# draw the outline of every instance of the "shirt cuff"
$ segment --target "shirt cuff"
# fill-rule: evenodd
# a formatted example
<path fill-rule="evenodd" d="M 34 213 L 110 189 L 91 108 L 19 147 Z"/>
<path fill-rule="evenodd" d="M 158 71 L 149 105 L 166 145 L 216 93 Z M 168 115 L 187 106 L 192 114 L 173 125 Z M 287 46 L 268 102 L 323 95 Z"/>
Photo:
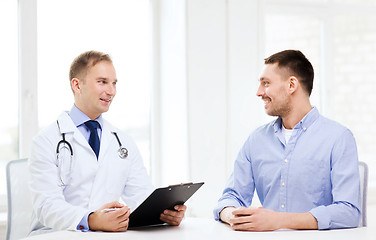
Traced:
<path fill-rule="evenodd" d="M 237 208 L 241 206 L 238 202 L 232 199 L 224 199 L 219 201 L 217 207 L 213 210 L 213 214 L 216 221 L 221 221 L 220 218 L 220 213 L 224 208 L 229 207 L 233 207 Z"/>
<path fill-rule="evenodd" d="M 331 219 L 330 216 L 327 211 L 325 206 L 319 206 L 309 211 L 316 219 L 318 223 L 318 228 L 319 230 L 328 229 L 330 228 Z"/>
<path fill-rule="evenodd" d="M 93 212 L 89 212 L 85 214 L 83 218 L 82 218 L 80 222 L 77 226 L 77 230 L 84 232 L 86 232 L 90 230 L 89 228 L 88 221 L 88 216 Z"/>

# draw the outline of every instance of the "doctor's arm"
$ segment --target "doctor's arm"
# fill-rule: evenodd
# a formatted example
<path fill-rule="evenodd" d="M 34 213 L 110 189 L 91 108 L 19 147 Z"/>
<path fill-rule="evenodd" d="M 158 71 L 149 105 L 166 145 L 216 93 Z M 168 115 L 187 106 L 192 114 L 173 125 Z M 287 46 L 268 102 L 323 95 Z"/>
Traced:
<path fill-rule="evenodd" d="M 60 136 L 56 136 L 56 139 L 52 136 L 39 135 L 33 139 L 32 152 L 29 160 L 30 180 L 30 187 L 33 206 L 35 214 L 39 222 L 44 226 L 58 230 L 66 230 L 64 229 L 76 230 L 78 224 L 82 218 L 87 213 L 87 209 L 69 204 L 65 199 L 63 192 L 63 188 L 58 185 L 58 172 L 59 170 L 56 164 L 56 157 L 55 148 Z"/>

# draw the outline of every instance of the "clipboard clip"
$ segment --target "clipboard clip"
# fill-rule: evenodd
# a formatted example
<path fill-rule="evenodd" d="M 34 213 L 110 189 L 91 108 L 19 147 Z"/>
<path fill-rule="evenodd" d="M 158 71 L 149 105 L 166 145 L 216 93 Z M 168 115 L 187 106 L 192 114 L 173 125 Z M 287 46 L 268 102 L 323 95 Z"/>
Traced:
<path fill-rule="evenodd" d="M 167 186 L 169 187 L 173 187 L 180 186 L 191 185 L 194 183 L 190 182 L 188 183 L 183 183 L 172 185 Z"/>
<path fill-rule="evenodd" d="M 182 186 L 187 186 L 187 188 L 191 188 L 189 187 L 194 183 L 190 182 L 188 183 L 182 183 L 173 185 L 169 185 L 168 188 L 169 191 L 171 191 L 173 187 L 178 187 L 179 186 L 184 187 Z"/>

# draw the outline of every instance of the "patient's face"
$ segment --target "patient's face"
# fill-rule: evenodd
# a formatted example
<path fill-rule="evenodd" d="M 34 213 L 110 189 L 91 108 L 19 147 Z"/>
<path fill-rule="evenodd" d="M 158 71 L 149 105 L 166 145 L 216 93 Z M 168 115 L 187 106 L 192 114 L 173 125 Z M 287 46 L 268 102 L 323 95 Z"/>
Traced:
<path fill-rule="evenodd" d="M 291 107 L 290 106 L 291 104 L 289 91 L 289 82 L 283 73 L 283 70 L 280 69 L 276 63 L 274 64 L 266 64 L 262 73 L 260 77 L 260 84 L 256 95 L 261 98 L 264 102 L 264 107 L 267 114 L 271 116 L 278 116 L 283 117 L 287 115 L 290 111 Z"/>

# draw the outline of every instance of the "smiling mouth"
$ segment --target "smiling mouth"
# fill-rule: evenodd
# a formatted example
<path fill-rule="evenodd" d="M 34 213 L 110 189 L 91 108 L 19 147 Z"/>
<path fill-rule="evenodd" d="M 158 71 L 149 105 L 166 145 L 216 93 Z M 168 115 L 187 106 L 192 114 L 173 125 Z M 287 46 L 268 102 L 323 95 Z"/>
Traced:
<path fill-rule="evenodd" d="M 113 98 L 106 99 L 100 98 L 100 100 L 108 103 L 112 101 Z"/>
<path fill-rule="evenodd" d="M 265 105 L 271 102 L 271 99 L 269 98 L 262 98 L 262 100 L 263 100 Z"/>

